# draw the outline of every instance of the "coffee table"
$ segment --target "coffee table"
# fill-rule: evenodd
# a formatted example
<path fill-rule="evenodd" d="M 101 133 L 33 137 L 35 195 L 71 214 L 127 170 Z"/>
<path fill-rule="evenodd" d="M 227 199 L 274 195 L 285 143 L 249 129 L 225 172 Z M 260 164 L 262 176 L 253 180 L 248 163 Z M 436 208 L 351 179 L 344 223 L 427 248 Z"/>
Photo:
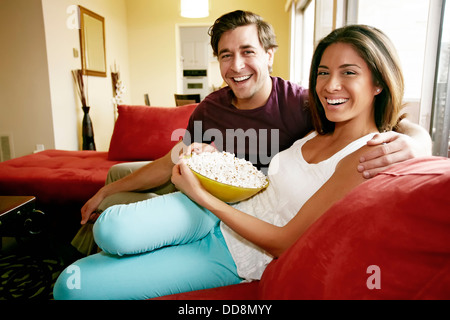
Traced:
<path fill-rule="evenodd" d="M 16 239 L 20 237 L 34 235 L 41 233 L 45 225 L 46 216 L 43 212 L 35 209 L 36 198 L 33 196 L 0 196 L 0 238 L 6 236 L 16 237 Z M 1 240 L 0 242 L 0 250 L 1 248 Z"/>
<path fill-rule="evenodd" d="M 47 216 L 41 211 L 35 209 L 37 199 L 33 196 L 0 196 L 0 250 L 2 236 L 15 237 L 18 244 L 19 245 L 12 250 L 1 251 L 0 255 L 2 266 L 0 270 L 1 281 L 0 286 L 0 298 L 8 300 L 42 298 L 47 299 L 51 294 L 54 281 L 54 275 L 58 272 L 60 267 L 59 260 L 45 254 L 50 244 L 44 240 L 46 234 L 45 229 L 47 225 Z"/>

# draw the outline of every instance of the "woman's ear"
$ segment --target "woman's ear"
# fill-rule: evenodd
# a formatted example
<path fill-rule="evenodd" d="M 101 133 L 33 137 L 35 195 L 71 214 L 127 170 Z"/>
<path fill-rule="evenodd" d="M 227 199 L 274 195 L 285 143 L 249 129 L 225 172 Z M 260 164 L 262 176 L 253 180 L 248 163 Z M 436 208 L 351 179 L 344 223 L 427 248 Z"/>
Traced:
<path fill-rule="evenodd" d="M 382 92 L 382 88 L 380 87 L 376 87 L 375 94 L 376 95 L 380 94 Z"/>

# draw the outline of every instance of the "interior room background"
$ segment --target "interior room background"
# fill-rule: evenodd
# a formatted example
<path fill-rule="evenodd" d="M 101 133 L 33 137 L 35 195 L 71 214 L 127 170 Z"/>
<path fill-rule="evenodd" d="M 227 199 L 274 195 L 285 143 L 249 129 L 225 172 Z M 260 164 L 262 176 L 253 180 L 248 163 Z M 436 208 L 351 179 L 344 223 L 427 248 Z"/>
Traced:
<path fill-rule="evenodd" d="M 115 118 L 111 77 L 111 68 L 116 67 L 126 88 L 123 98 L 124 104 L 145 105 L 144 95 L 148 94 L 152 106 L 175 106 L 174 93 L 181 93 L 182 85 L 180 30 L 184 27 L 209 27 L 217 17 L 227 12 L 238 9 L 254 11 L 262 16 L 274 26 L 279 46 L 277 51 L 272 75 L 305 84 L 314 43 L 333 28 L 349 22 L 373 24 L 383 29 L 393 40 L 399 49 L 407 80 L 406 101 L 413 121 L 432 131 L 434 113 L 432 109 L 438 56 L 436 52 L 440 49 L 442 4 L 446 0 L 345 0 L 210 0 L 209 17 L 192 19 L 180 17 L 180 0 L 0 0 L 0 38 L 2 45 L 0 52 L 0 136 L 9 138 L 12 158 L 29 154 L 41 148 L 50 149 L 79 150 L 81 145 L 81 123 L 83 115 L 70 70 L 81 68 L 79 30 L 71 24 L 73 5 L 81 5 L 105 18 L 105 34 L 107 77 L 85 76 L 91 117 L 93 123 L 97 150 L 107 151 L 114 126 Z M 210 86 L 222 86 L 217 61 L 210 55 Z M 445 83 L 449 77 L 444 73 Z"/>

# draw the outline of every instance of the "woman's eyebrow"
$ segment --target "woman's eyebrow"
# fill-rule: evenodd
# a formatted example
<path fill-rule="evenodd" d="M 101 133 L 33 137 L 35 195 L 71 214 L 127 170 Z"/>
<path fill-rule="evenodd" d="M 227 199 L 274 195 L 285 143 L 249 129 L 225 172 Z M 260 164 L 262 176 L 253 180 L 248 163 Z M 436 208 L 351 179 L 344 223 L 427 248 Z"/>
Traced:
<path fill-rule="evenodd" d="M 355 67 L 359 68 L 360 70 L 361 68 L 359 65 L 355 64 L 344 64 L 340 66 L 340 68 Z"/>
<path fill-rule="evenodd" d="M 343 68 L 352 67 L 356 67 L 360 69 L 362 68 L 359 65 L 355 64 L 344 64 L 338 67 L 342 69 Z M 324 65 L 319 65 L 318 68 L 328 69 L 330 68 Z"/>

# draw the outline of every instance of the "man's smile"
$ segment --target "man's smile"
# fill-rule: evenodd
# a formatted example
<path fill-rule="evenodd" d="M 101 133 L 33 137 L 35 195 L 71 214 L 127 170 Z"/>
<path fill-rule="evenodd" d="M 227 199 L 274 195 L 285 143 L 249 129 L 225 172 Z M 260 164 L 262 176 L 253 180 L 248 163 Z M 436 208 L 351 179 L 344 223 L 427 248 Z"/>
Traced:
<path fill-rule="evenodd" d="M 233 77 L 231 78 L 235 81 L 233 82 L 239 83 L 247 80 L 251 78 L 253 76 L 251 75 L 245 75 L 247 76 Z"/>

